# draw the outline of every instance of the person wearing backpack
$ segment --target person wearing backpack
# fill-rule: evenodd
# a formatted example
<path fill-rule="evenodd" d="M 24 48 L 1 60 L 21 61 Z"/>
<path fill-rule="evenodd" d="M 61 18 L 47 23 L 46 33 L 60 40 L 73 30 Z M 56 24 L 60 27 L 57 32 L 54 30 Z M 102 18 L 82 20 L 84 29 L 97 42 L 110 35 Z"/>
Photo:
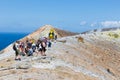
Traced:
<path fill-rule="evenodd" d="M 49 34 L 49 39 L 52 39 L 50 40 L 54 39 L 54 32 L 51 31 Z"/>
<path fill-rule="evenodd" d="M 13 46 L 13 50 L 16 51 L 16 47 L 14 42 Z"/>
<path fill-rule="evenodd" d="M 15 52 L 15 60 L 17 60 L 21 61 L 20 50 L 20 42 L 18 41 L 16 41 L 13 46 L 13 48 Z"/>
<path fill-rule="evenodd" d="M 26 55 L 25 50 L 25 46 L 24 42 L 21 41 L 19 45 L 20 53 L 20 55 L 25 56 Z"/>

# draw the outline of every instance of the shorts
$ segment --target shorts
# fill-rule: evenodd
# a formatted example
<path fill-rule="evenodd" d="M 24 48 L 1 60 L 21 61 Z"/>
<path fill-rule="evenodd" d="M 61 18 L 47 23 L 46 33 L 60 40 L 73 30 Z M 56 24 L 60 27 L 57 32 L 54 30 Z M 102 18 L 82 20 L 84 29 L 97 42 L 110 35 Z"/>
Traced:
<path fill-rule="evenodd" d="M 39 48 L 38 51 L 42 51 L 42 48 Z"/>
<path fill-rule="evenodd" d="M 16 50 L 15 53 L 16 56 L 20 55 L 20 51 L 18 50 Z"/>
<path fill-rule="evenodd" d="M 46 49 L 45 47 L 44 47 L 42 47 L 42 51 L 44 51 L 45 53 Z"/>
<path fill-rule="evenodd" d="M 46 48 L 44 47 L 41 48 L 37 50 L 40 51 L 41 51 L 45 52 L 46 50 Z"/>

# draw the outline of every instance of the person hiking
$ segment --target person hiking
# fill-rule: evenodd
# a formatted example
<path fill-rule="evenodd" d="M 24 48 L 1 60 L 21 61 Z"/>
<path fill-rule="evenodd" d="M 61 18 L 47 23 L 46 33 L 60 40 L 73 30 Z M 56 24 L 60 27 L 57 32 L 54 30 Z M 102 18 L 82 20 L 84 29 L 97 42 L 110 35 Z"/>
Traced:
<path fill-rule="evenodd" d="M 21 41 L 20 44 L 19 49 L 20 47 L 20 55 L 25 56 L 26 55 L 25 50 L 25 46 L 24 42 Z"/>
<path fill-rule="evenodd" d="M 37 51 L 37 55 L 42 53 L 42 50 L 40 38 L 39 41 L 38 39 L 36 45 Z"/>
<path fill-rule="evenodd" d="M 55 35 L 55 40 L 57 40 L 57 35 Z"/>
<path fill-rule="evenodd" d="M 48 48 L 51 48 L 52 43 L 50 39 L 48 41 Z"/>
<path fill-rule="evenodd" d="M 50 31 L 48 35 L 49 37 L 49 39 L 53 40 L 54 38 L 54 32 L 52 31 Z"/>
<path fill-rule="evenodd" d="M 54 38 L 55 42 L 56 44 L 57 39 L 57 35 L 56 34 Z"/>
<path fill-rule="evenodd" d="M 44 41 L 41 41 L 41 47 L 42 51 L 41 54 L 42 56 L 46 56 L 45 51 L 46 53 L 46 45 Z"/>
<path fill-rule="evenodd" d="M 16 41 L 13 46 L 15 53 L 15 60 L 17 60 L 21 61 L 20 50 L 20 42 L 18 41 Z"/>
<path fill-rule="evenodd" d="M 46 50 L 46 43 L 44 41 L 40 40 L 38 40 L 36 46 L 38 50 L 37 56 L 39 54 L 41 54 L 42 56 L 46 56 L 45 52 Z"/>

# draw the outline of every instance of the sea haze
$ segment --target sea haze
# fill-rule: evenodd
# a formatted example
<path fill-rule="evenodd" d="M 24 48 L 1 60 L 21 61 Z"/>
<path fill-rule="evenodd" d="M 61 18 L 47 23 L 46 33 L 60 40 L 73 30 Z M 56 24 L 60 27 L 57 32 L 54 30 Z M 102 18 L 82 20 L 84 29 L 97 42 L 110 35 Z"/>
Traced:
<path fill-rule="evenodd" d="M 0 33 L 0 51 L 5 48 L 9 45 L 15 41 L 20 39 L 26 36 L 27 35 L 29 34 L 27 33 Z"/>

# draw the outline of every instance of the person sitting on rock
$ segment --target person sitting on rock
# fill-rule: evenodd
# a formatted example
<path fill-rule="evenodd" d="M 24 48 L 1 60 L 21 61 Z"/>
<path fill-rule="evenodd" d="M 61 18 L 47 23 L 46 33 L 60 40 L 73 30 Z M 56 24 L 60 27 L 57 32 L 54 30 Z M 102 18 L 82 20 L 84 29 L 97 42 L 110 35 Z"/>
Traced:
<path fill-rule="evenodd" d="M 34 41 L 32 44 L 32 49 L 34 53 L 36 50 L 36 43 Z"/>
<path fill-rule="evenodd" d="M 33 51 L 32 47 L 30 48 L 28 48 L 28 52 L 27 55 L 29 56 L 33 56 Z"/>

